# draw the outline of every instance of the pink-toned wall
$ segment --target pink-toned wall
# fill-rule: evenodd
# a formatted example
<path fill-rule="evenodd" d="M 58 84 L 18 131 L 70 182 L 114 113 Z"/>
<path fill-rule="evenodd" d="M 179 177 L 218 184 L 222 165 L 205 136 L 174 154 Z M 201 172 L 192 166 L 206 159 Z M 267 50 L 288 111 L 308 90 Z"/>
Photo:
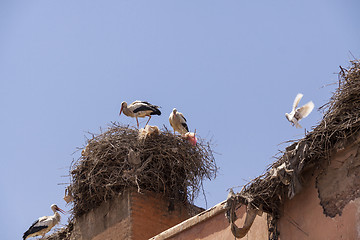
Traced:
<path fill-rule="evenodd" d="M 305 176 L 305 184 L 301 192 L 295 196 L 292 200 L 286 200 L 283 206 L 283 212 L 278 224 L 281 240 L 314 239 L 338 240 L 342 239 L 351 240 L 360 239 L 360 198 L 357 198 L 355 193 L 360 191 L 356 186 L 356 182 L 358 182 L 360 177 L 359 173 L 352 174 L 360 163 L 360 159 L 358 155 L 359 150 L 359 146 L 353 146 L 336 154 L 332 157 L 330 166 L 323 168 L 322 167 L 314 174 Z M 325 211 L 328 215 L 338 212 L 335 217 L 326 216 Z M 319 176 L 317 186 L 315 176 Z M 352 195 L 353 200 L 345 199 Z M 320 206 L 320 198 L 327 198 L 322 201 Z M 325 209 L 321 206 L 324 205 Z"/>
<path fill-rule="evenodd" d="M 221 211 L 217 214 L 209 218 L 204 221 L 194 225 L 194 226 L 171 237 L 164 239 L 175 240 L 222 240 L 235 239 L 231 231 L 229 222 L 225 216 L 225 211 Z M 244 239 L 251 240 L 268 240 L 267 221 L 267 217 L 265 213 L 262 217 L 257 216 L 250 230 Z M 236 213 L 238 217 L 236 224 L 239 227 L 241 227 L 245 219 L 245 206 L 238 209 Z"/>
<path fill-rule="evenodd" d="M 285 202 L 283 210 L 284 212 L 278 223 L 281 240 L 314 239 L 338 240 L 342 239 L 351 240 L 360 239 L 359 231 L 360 229 L 356 229 L 360 226 L 360 198 L 347 204 L 343 210 L 342 215 L 333 218 L 325 216 L 318 197 L 314 179 L 312 179 L 309 185 L 304 188 L 294 199 Z"/>

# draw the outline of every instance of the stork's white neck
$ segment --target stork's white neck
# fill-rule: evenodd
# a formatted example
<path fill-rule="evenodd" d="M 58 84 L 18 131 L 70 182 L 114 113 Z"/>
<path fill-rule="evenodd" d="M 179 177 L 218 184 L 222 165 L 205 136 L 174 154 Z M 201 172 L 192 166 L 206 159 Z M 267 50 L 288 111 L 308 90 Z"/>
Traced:
<path fill-rule="evenodd" d="M 60 222 L 61 216 L 56 210 L 53 216 L 55 220 L 56 218 L 56 223 L 59 222 Z"/>
<path fill-rule="evenodd" d="M 133 113 L 129 110 L 127 106 L 124 106 L 123 109 L 123 113 L 127 116 L 128 116 L 132 117 L 133 115 Z"/>

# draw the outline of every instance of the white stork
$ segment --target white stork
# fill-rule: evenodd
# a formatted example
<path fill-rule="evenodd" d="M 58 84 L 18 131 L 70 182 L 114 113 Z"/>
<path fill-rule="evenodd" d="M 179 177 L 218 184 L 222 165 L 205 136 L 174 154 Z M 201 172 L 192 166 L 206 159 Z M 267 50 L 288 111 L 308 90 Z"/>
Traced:
<path fill-rule="evenodd" d="M 189 130 L 187 124 L 187 122 L 185 118 L 181 112 L 178 112 L 176 108 L 174 108 L 169 117 L 169 121 L 174 131 L 174 135 L 176 131 L 183 135 L 184 134 L 185 134 L 190 131 Z"/>
<path fill-rule="evenodd" d="M 42 238 L 43 238 L 45 234 L 51 230 L 54 226 L 60 222 L 60 214 L 56 211 L 59 211 L 64 214 L 66 212 L 65 211 L 59 208 L 56 204 L 51 204 L 51 208 L 54 213 L 54 215 L 50 216 L 45 216 L 41 217 L 33 223 L 30 227 L 23 235 L 23 240 L 24 240 L 30 237 L 40 236 L 41 234 Z"/>
<path fill-rule="evenodd" d="M 285 115 L 287 119 L 294 127 L 295 124 L 296 128 L 301 128 L 301 126 L 298 122 L 302 119 L 306 117 L 310 114 L 314 107 L 314 103 L 311 101 L 299 108 L 297 108 L 298 105 L 304 94 L 298 93 L 293 103 L 293 107 L 291 112 L 289 113 L 285 113 Z"/>
<path fill-rule="evenodd" d="M 128 107 L 127 102 L 123 101 L 121 104 L 121 109 L 119 114 L 120 116 L 122 112 L 127 116 L 131 117 L 135 117 L 137 122 L 137 127 L 139 128 L 138 116 L 142 118 L 146 116 L 150 118 L 145 125 L 146 126 L 151 119 L 151 115 L 161 115 L 161 113 L 158 106 L 156 106 L 144 101 L 138 101 L 138 100 L 131 103 Z"/>

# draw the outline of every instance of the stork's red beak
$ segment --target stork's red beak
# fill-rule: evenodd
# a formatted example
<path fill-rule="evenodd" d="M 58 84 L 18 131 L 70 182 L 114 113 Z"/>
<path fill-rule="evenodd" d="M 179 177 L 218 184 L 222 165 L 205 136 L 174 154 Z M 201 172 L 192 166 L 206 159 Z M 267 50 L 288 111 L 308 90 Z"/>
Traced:
<path fill-rule="evenodd" d="M 119 115 L 120 116 L 122 112 L 123 108 L 123 106 L 121 106 L 121 109 Z"/>
<path fill-rule="evenodd" d="M 61 213 L 65 214 L 66 212 L 58 207 L 57 208 L 56 210 L 61 212 Z"/>

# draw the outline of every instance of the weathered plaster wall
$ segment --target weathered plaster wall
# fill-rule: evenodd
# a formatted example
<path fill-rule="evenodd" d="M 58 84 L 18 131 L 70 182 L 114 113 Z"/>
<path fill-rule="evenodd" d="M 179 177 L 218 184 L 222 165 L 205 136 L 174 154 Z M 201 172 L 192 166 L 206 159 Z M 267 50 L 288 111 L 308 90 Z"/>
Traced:
<path fill-rule="evenodd" d="M 290 200 L 286 200 L 283 206 L 283 212 L 278 224 L 281 240 L 312 239 L 320 239 L 335 240 L 344 239 L 349 240 L 356 239 L 360 239 L 360 208 L 359 187 L 359 156 L 358 152 L 359 146 L 352 146 L 334 155 L 329 166 L 318 170 L 314 175 L 308 174 L 304 176 L 304 183 L 302 191 Z M 315 176 L 319 176 L 317 182 Z"/>
<path fill-rule="evenodd" d="M 111 201 L 104 202 L 97 208 L 90 211 L 89 213 L 85 214 L 76 220 L 74 225 L 74 229 L 71 240 L 88 240 L 92 239 L 96 240 L 105 239 L 112 239 L 112 235 L 113 236 L 117 236 L 117 238 L 113 238 L 121 240 L 130 239 L 130 206 L 130 202 L 129 193 L 127 192 L 117 198 L 116 198 Z"/>
<path fill-rule="evenodd" d="M 123 220 L 106 229 L 105 231 L 95 236 L 92 240 L 127 240 L 132 239 L 131 234 L 131 227 L 130 218 L 127 218 Z"/>
<path fill-rule="evenodd" d="M 235 239 L 230 229 L 230 225 L 225 215 L 225 211 L 220 211 L 216 215 L 209 218 L 199 223 L 196 223 L 196 219 L 194 219 L 194 225 L 191 227 L 169 238 L 154 238 L 157 240 L 163 239 L 180 240 L 222 240 Z M 251 228 L 248 233 L 244 238 L 248 240 L 268 240 L 267 221 L 267 217 L 265 213 L 262 217 L 257 216 Z M 245 205 L 236 211 L 238 218 L 236 222 L 237 226 L 241 227 L 245 219 Z M 176 229 L 173 230 L 176 231 Z"/>
<path fill-rule="evenodd" d="M 315 179 L 312 179 L 310 186 L 304 187 L 303 191 L 297 195 L 294 199 L 287 201 L 284 205 L 283 214 L 278 223 L 281 240 L 302 239 L 325 239 L 330 240 L 349 239 L 347 240 L 356 239 L 360 239 L 360 236 L 357 229 L 360 224 L 359 218 L 360 200 L 359 198 L 354 201 L 352 201 L 344 208 L 341 216 L 337 216 L 333 218 L 325 216 L 318 197 L 315 185 Z"/>
<path fill-rule="evenodd" d="M 324 209 L 324 213 L 328 216 L 333 217 L 337 215 L 341 215 L 343 209 L 350 201 L 360 197 L 360 145 L 353 145 L 353 146 L 338 152 L 331 160 L 331 164 L 324 169 L 317 178 L 316 186 L 318 189 L 320 199 L 320 203 Z"/>

